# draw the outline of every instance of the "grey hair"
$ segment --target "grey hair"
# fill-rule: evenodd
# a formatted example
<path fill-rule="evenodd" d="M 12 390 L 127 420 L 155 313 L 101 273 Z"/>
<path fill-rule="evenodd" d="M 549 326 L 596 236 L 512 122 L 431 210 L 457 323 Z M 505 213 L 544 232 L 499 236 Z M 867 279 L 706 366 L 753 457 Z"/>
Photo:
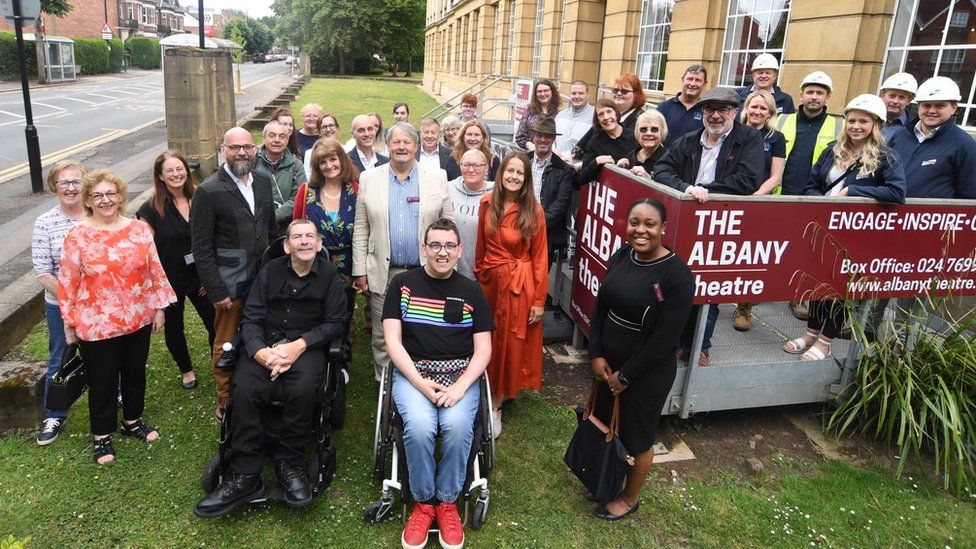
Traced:
<path fill-rule="evenodd" d="M 483 162 L 487 163 L 488 159 L 486 155 L 479 149 L 469 149 L 462 154 L 462 161 L 465 157 L 474 156 L 480 158 Z"/>
<path fill-rule="evenodd" d="M 285 128 L 284 124 L 277 120 L 270 120 L 269 122 L 265 124 L 262 130 L 262 138 L 266 138 L 267 136 L 267 132 L 269 128 L 272 124 L 276 124 L 281 126 Z"/>
<path fill-rule="evenodd" d="M 460 129 L 461 123 L 461 119 L 454 115 L 449 115 L 442 120 L 441 127 L 456 126 Z"/>
<path fill-rule="evenodd" d="M 419 127 L 422 128 L 434 125 L 440 126 L 440 124 L 436 118 L 430 117 L 426 117 L 421 119 L 419 123 Z"/>
<path fill-rule="evenodd" d="M 300 218 L 291 221 L 287 226 L 285 235 L 288 239 L 291 235 L 291 229 L 296 226 L 300 225 L 309 224 L 313 226 L 313 228 L 317 228 L 315 224 L 312 220 L 305 218 Z M 321 237 L 316 229 L 315 233 L 317 238 L 321 240 Z"/>
<path fill-rule="evenodd" d="M 399 122 L 394 124 L 388 128 L 385 134 L 385 139 L 388 144 L 391 140 L 393 133 L 398 130 L 408 135 L 413 140 L 415 144 L 419 145 L 420 141 L 420 136 L 416 129 L 410 124 L 406 122 Z"/>
<path fill-rule="evenodd" d="M 660 141 L 663 146 L 668 134 L 668 129 L 667 122 L 664 116 L 656 109 L 650 109 L 641 113 L 635 121 L 634 130 L 634 136 L 638 143 L 640 143 L 640 135 L 639 128 L 643 120 L 658 125 L 660 129 Z"/>

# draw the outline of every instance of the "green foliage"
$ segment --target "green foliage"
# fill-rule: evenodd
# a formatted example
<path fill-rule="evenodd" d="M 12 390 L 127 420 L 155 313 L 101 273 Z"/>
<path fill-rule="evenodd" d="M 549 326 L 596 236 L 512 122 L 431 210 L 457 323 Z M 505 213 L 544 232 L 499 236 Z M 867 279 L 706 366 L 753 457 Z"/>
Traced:
<path fill-rule="evenodd" d="M 921 462 L 923 452 L 933 454 L 937 474 L 941 474 L 946 489 L 952 489 L 957 496 L 976 494 L 976 349 L 972 336 L 976 327 L 976 315 L 970 314 L 949 326 L 948 331 L 941 333 L 934 330 L 930 313 L 897 322 L 860 358 L 856 375 L 850 386 L 850 395 L 830 417 L 826 428 L 842 435 L 853 430 L 879 437 L 896 450 L 900 458 L 899 473 L 911 455 Z M 942 310 L 942 302 L 928 301 L 922 304 L 925 311 Z M 854 322 L 854 330 L 863 333 L 863 327 Z"/>
<path fill-rule="evenodd" d="M 6 539 L 0 540 L 0 549 L 25 549 L 29 547 L 30 537 L 19 539 L 15 538 L 13 534 L 10 534 Z"/>
<path fill-rule="evenodd" d="M 12 32 L 0 32 L 0 80 L 8 80 L 19 79 L 20 74 L 18 53 L 15 34 Z M 37 56 L 34 42 L 24 41 L 27 68 L 29 76 L 33 77 L 37 77 Z"/>
<path fill-rule="evenodd" d="M 74 44 L 75 64 L 81 66 L 81 75 L 86 75 L 101 74 L 109 72 L 109 47 L 105 40 L 99 39 L 74 39 Z"/>
<path fill-rule="evenodd" d="M 122 71 L 124 62 L 124 45 L 121 40 L 116 38 L 107 41 L 110 48 L 108 66 L 108 71 L 113 73 Z"/>
<path fill-rule="evenodd" d="M 125 43 L 126 48 L 131 52 L 131 61 L 133 66 L 148 70 L 160 68 L 161 60 L 161 54 L 159 41 L 155 39 L 146 37 L 136 36 L 128 39 Z"/>
<path fill-rule="evenodd" d="M 263 23 L 257 20 L 249 18 L 231 20 L 224 28 L 224 37 L 234 41 L 241 45 L 248 54 L 264 53 L 270 50 L 274 44 L 274 36 L 270 28 Z"/>
<path fill-rule="evenodd" d="M 42 12 L 52 15 L 61 16 L 67 15 L 73 8 L 73 7 L 68 0 L 41 0 L 41 8 Z"/>

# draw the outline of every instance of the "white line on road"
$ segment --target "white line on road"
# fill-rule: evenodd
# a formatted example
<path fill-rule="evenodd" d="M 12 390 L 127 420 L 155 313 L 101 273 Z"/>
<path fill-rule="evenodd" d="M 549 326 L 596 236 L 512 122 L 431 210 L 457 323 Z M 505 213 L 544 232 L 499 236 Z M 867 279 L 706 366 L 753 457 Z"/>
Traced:
<path fill-rule="evenodd" d="M 38 105 L 54 109 L 60 111 L 64 111 L 68 109 L 66 109 L 62 107 L 54 105 L 52 105 L 42 102 L 35 100 L 31 100 L 32 105 Z"/>
<path fill-rule="evenodd" d="M 0 123 L 0 127 L 15 124 L 20 124 L 25 122 L 25 118 L 21 116 L 18 120 L 11 121 L 3 123 Z M 57 115 L 59 113 L 50 113 L 42 115 L 34 116 L 33 119 L 34 121 L 44 118 L 46 118 Z"/>
<path fill-rule="evenodd" d="M 54 99 L 68 100 L 71 101 L 75 101 L 83 103 L 90 105 L 96 105 L 96 103 L 80 99 L 73 97 L 59 96 Z"/>
<path fill-rule="evenodd" d="M 120 98 L 113 96 L 92 92 L 86 92 L 85 91 L 86 95 L 91 95 L 105 98 L 118 101 L 117 100 L 123 99 L 125 98 Z M 117 91 L 119 90 L 114 90 Z"/>

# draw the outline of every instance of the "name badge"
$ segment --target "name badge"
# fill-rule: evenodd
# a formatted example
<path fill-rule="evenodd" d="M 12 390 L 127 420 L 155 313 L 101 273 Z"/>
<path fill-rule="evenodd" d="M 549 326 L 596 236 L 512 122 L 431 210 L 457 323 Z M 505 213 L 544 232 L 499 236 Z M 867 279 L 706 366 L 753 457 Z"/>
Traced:
<path fill-rule="evenodd" d="M 702 113 L 700 112 L 695 112 L 694 115 L 694 120 L 702 120 Z"/>
<path fill-rule="evenodd" d="M 934 165 L 937 161 L 937 159 L 929 159 L 931 160 L 926 160 L 921 163 L 921 166 L 925 166 Z"/>
<path fill-rule="evenodd" d="M 415 203 L 419 203 L 420 200 L 419 197 L 407 197 L 407 203 L 410 204 Z"/>
<path fill-rule="evenodd" d="M 194 263 L 195 261 L 192 253 L 189 253 L 184 256 L 184 260 L 186 265 L 190 265 Z"/>

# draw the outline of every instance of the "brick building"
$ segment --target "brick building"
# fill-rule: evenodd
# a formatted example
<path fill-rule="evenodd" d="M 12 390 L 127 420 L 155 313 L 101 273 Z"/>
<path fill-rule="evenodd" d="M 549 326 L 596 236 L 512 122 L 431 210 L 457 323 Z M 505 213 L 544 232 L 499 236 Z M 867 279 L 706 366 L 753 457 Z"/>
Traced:
<path fill-rule="evenodd" d="M 622 72 L 635 72 L 643 82 L 653 103 L 677 93 L 683 72 L 689 64 L 702 63 L 709 70 L 709 85 L 737 86 L 751 84 L 750 64 L 757 54 L 767 51 L 781 60 L 780 86 L 796 96 L 802 76 L 814 70 L 825 70 L 836 85 L 828 108 L 837 114 L 849 99 L 863 92 L 875 93 L 886 76 L 904 69 L 921 81 L 936 74 L 954 79 L 963 91 L 957 118 L 968 130 L 976 129 L 976 0 L 427 0 L 424 87 L 447 99 L 489 75 L 555 78 L 565 94 L 566 85 L 576 79 L 607 86 Z M 512 92 L 512 86 L 499 84 L 484 92 L 484 96 L 503 98 Z"/>
<path fill-rule="evenodd" d="M 115 37 L 123 39 L 135 34 L 153 37 L 163 37 L 173 33 L 185 32 L 183 22 L 184 14 L 177 0 L 70 0 L 73 8 L 64 18 L 43 14 L 46 34 L 78 38 L 101 38 L 104 25 L 108 23 Z M 13 31 L 13 26 L 5 20 L 0 20 L 0 31 Z"/>

